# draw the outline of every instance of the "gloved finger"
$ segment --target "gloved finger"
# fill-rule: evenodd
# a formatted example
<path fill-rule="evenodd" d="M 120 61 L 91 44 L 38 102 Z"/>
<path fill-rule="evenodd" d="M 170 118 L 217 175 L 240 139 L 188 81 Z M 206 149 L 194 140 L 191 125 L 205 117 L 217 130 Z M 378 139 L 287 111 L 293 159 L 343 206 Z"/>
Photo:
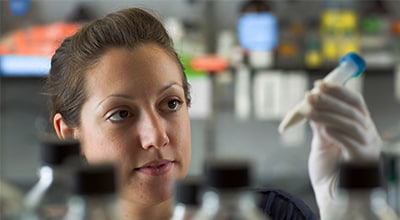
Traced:
<path fill-rule="evenodd" d="M 327 182 L 331 182 L 331 177 L 334 176 L 336 165 L 340 159 L 342 150 L 338 145 L 336 140 L 332 139 L 326 132 L 325 126 L 322 125 L 322 124 L 310 121 L 310 125 L 313 132 L 313 136 L 312 140 L 311 149 L 308 161 L 308 168 L 310 176 L 310 179 L 314 187 L 320 188 L 321 186 L 326 185 Z"/>
<path fill-rule="evenodd" d="M 369 115 L 369 112 L 366 104 L 361 94 L 346 87 L 339 85 L 323 82 L 316 84 L 317 91 L 321 91 L 320 92 L 331 96 L 343 101 L 344 102 L 349 104 L 350 105 L 355 107 L 362 112 L 367 115 Z"/>
<path fill-rule="evenodd" d="M 338 142 L 340 143 L 342 151 L 346 152 L 350 155 L 357 155 L 362 145 L 351 137 L 346 133 L 340 130 L 333 128 L 327 128 L 326 133 Z"/>
<path fill-rule="evenodd" d="M 349 119 L 354 121 L 364 127 L 367 127 L 367 121 L 364 114 L 357 109 L 340 100 L 335 97 L 331 96 L 321 93 L 310 93 L 306 96 L 312 108 L 313 106 L 312 111 L 324 112 L 342 116 Z"/>
<path fill-rule="evenodd" d="M 307 117 L 310 120 L 323 124 L 327 129 L 331 129 L 340 130 L 348 136 L 355 140 L 359 145 L 367 144 L 365 136 L 365 129 L 364 125 L 362 125 L 357 121 L 350 119 L 339 114 L 334 114 L 330 112 L 322 111 L 312 110 Z"/>
<path fill-rule="evenodd" d="M 380 147 L 379 140 L 374 140 L 373 139 L 366 141 L 371 143 L 365 145 L 361 145 L 357 142 L 342 131 L 337 129 L 327 128 L 326 133 L 340 143 L 342 152 L 345 159 L 349 159 L 370 158 L 375 158 L 379 155 L 380 149 Z M 367 132 L 368 136 L 372 136 L 374 135 L 369 132 Z"/>
<path fill-rule="evenodd" d="M 328 162 L 330 159 L 328 158 L 336 158 L 340 153 L 341 149 L 339 148 L 338 148 L 336 140 L 332 139 L 332 138 L 328 133 L 327 135 L 326 127 L 323 125 L 319 123 L 312 121 L 310 121 L 310 125 L 313 132 L 313 135 L 311 147 L 311 155 L 315 156 L 319 158 L 323 158 L 324 162 Z"/>

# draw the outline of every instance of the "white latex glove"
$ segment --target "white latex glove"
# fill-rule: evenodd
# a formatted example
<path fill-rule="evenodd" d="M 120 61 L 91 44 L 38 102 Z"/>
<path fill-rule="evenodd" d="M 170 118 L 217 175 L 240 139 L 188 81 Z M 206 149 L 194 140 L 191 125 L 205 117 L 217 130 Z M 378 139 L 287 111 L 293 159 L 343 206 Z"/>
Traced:
<path fill-rule="evenodd" d="M 316 84 L 314 89 L 307 95 L 307 99 L 312 107 L 312 111 L 307 115 L 313 132 L 312 144 L 308 164 L 310 177 L 322 220 L 326 216 L 330 215 L 329 211 L 332 207 L 334 200 L 338 174 L 337 170 L 337 166 L 340 160 L 378 159 L 381 151 L 382 141 L 370 116 L 362 95 L 343 86 L 335 85 L 319 81 Z"/>

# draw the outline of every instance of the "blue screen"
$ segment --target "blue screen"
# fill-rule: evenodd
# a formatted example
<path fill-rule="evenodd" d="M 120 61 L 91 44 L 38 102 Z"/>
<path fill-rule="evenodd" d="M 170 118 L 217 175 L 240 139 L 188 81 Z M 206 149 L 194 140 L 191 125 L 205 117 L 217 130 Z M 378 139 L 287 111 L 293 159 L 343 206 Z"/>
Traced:
<path fill-rule="evenodd" d="M 38 76 L 47 75 L 50 69 L 50 59 L 43 57 L 26 56 L 4 55 L 0 55 L 0 76 Z"/>
<path fill-rule="evenodd" d="M 240 45 L 244 48 L 248 50 L 269 51 L 273 49 L 277 46 L 278 42 L 278 24 L 276 18 L 271 13 L 264 12 L 260 13 L 249 13 L 244 15 L 239 19 L 238 26 L 238 37 Z"/>

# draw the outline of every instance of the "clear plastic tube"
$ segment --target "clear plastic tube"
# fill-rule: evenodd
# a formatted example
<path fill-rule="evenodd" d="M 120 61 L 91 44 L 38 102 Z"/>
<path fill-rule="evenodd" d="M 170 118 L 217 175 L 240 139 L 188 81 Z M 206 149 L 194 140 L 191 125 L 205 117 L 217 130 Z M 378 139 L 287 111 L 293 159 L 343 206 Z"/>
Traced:
<path fill-rule="evenodd" d="M 348 53 L 340 59 L 339 65 L 335 68 L 323 78 L 323 81 L 342 85 L 346 83 L 350 79 L 354 77 L 358 77 L 365 69 L 366 64 L 363 58 L 359 55 L 355 53 Z M 305 116 L 310 112 L 310 107 L 306 99 L 304 99 L 290 111 L 288 113 L 284 118 L 280 124 L 278 129 L 281 134 L 290 127 L 304 120 Z"/>

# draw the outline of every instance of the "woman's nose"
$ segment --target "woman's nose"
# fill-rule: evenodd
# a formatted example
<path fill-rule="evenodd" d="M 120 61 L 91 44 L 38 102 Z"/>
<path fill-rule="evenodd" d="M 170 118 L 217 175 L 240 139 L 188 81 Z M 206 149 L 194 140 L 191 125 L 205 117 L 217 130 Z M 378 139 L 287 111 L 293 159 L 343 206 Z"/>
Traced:
<path fill-rule="evenodd" d="M 158 149 L 165 146 L 169 143 L 169 139 L 167 135 L 165 127 L 160 117 L 156 114 L 147 114 L 142 116 L 142 118 L 139 123 L 141 124 L 138 127 L 139 139 L 141 147 L 146 150 L 151 148 L 153 147 Z"/>

